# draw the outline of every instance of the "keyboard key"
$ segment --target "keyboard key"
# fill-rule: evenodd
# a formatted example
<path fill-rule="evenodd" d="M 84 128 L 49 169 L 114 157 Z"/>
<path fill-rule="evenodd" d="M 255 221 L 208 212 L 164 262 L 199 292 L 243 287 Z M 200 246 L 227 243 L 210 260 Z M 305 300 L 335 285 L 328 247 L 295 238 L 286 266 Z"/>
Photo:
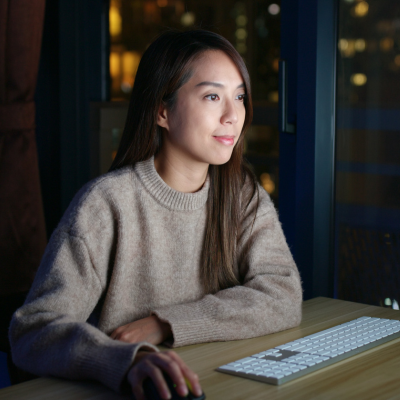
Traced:
<path fill-rule="evenodd" d="M 292 351 L 297 351 L 306 347 L 305 344 L 298 344 L 291 348 Z"/>
<path fill-rule="evenodd" d="M 309 367 L 314 365 L 317 364 L 313 361 L 308 361 L 305 365 L 309 366 Z"/>
<path fill-rule="evenodd" d="M 250 357 L 246 357 L 248 358 L 245 358 L 237 361 L 240 362 L 242 364 L 248 363 L 254 361 L 254 358 Z"/>
<path fill-rule="evenodd" d="M 271 377 L 272 377 L 272 374 L 270 372 L 266 372 L 262 371 L 263 372 L 258 372 L 257 371 L 256 376 Z"/>
<path fill-rule="evenodd" d="M 282 345 L 277 347 L 277 349 L 283 350 L 287 349 L 291 349 L 292 345 L 293 344 L 285 344 L 287 345 Z"/>
<path fill-rule="evenodd" d="M 235 371 L 237 372 L 242 370 L 242 368 L 234 367 L 226 365 L 227 366 L 220 367 L 221 369 L 229 371 Z"/>

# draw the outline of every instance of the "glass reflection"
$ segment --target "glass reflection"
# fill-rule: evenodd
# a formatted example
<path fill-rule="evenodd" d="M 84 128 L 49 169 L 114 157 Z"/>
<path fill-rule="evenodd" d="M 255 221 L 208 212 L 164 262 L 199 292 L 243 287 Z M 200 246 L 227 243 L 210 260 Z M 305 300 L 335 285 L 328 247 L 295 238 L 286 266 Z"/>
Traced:
<path fill-rule="evenodd" d="M 371 1 L 359 1 L 341 0 L 339 6 L 338 71 L 337 104 L 335 240 L 336 239 L 336 291 L 338 298 L 383 306 L 398 307 L 400 278 L 400 118 L 400 4 L 389 0 Z"/>

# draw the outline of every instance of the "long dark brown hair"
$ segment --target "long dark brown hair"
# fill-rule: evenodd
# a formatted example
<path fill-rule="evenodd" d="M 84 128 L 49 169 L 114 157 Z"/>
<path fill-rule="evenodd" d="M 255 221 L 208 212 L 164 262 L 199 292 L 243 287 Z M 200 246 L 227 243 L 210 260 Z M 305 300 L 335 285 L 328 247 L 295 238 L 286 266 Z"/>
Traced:
<path fill-rule="evenodd" d="M 161 104 L 172 110 L 178 91 L 190 78 L 193 72 L 193 62 L 207 50 L 220 50 L 231 58 L 241 74 L 245 87 L 246 97 L 244 102 L 246 113 L 242 132 L 229 161 L 223 165 L 209 165 L 210 188 L 207 203 L 207 211 L 208 215 L 202 255 L 202 266 L 201 275 L 205 293 L 213 293 L 240 283 L 234 271 L 236 256 L 236 242 L 242 214 L 253 197 L 259 195 L 255 177 L 243 161 L 244 134 L 251 123 L 253 114 L 250 81 L 248 71 L 242 58 L 228 40 L 217 34 L 203 30 L 195 30 L 183 32 L 170 30 L 158 37 L 148 48 L 143 55 L 137 73 L 130 101 L 126 123 L 118 151 L 110 170 L 114 170 L 127 165 L 133 165 L 137 162 L 147 160 L 158 152 L 162 145 L 162 128 L 157 125 L 157 113 Z M 245 200 L 241 194 L 247 176 L 251 187 Z"/>

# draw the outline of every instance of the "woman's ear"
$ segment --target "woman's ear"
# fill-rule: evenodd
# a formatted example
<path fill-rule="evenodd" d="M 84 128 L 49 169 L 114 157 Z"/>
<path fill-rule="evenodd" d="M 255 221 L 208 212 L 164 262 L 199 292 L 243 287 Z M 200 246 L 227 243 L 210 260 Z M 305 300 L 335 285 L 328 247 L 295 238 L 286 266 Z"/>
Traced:
<path fill-rule="evenodd" d="M 164 104 L 162 103 L 159 108 L 158 110 L 157 117 L 157 124 L 161 127 L 166 129 L 169 130 L 168 119 L 168 115 L 167 110 Z"/>

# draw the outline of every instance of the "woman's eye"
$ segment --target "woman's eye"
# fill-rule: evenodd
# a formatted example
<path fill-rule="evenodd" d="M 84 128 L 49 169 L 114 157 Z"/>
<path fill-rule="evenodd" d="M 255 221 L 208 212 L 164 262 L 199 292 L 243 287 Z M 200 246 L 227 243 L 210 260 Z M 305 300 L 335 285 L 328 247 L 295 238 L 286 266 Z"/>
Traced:
<path fill-rule="evenodd" d="M 217 94 L 212 94 L 205 96 L 207 98 L 211 100 L 211 101 L 215 101 L 219 99 L 217 98 L 219 98 Z"/>
<path fill-rule="evenodd" d="M 246 96 L 246 94 L 240 94 L 242 95 L 238 95 L 237 98 L 239 101 L 244 101 L 244 100 Z"/>

